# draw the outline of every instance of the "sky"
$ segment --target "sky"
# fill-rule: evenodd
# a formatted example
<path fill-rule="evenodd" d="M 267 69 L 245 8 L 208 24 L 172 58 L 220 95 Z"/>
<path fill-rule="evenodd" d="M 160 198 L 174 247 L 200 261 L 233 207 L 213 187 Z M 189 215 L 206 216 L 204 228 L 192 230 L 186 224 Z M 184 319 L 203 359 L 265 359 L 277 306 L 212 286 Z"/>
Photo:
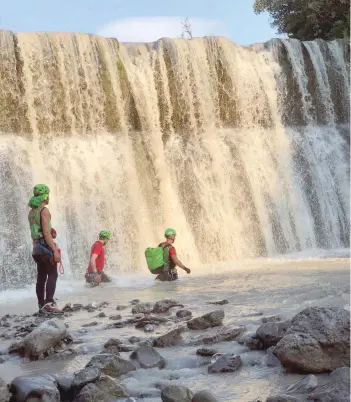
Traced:
<path fill-rule="evenodd" d="M 247 45 L 266 41 L 277 36 L 274 29 L 270 27 L 268 14 L 255 15 L 253 11 L 253 0 L 107 0 L 0 0 L 0 28 L 20 32 L 45 31 L 58 31 L 81 32 L 98 34 L 109 37 L 115 37 L 122 42 L 147 42 L 154 41 L 163 37 L 180 37 L 182 30 L 181 22 L 188 16 L 194 37 L 211 36 L 226 36 L 238 44 Z"/>

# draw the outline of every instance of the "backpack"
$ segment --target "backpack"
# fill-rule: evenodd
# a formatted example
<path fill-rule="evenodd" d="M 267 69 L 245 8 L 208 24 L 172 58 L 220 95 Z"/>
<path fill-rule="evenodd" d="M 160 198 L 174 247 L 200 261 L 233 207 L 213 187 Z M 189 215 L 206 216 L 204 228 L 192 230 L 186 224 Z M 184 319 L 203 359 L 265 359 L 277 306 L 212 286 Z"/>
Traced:
<path fill-rule="evenodd" d="M 160 245 L 159 247 L 153 248 L 150 247 L 145 250 L 145 255 L 147 264 L 149 269 L 151 273 L 156 275 L 161 273 L 163 271 L 167 271 L 169 267 L 168 268 L 169 258 L 169 251 L 172 246 L 170 243 L 165 245 Z"/>

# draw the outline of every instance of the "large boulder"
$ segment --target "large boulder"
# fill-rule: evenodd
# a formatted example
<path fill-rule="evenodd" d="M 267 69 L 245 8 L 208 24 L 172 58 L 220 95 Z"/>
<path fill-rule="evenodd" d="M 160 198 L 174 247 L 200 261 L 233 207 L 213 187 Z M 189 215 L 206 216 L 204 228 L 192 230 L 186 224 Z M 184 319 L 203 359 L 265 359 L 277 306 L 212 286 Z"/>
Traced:
<path fill-rule="evenodd" d="M 153 346 L 158 347 L 164 347 L 173 346 L 178 344 L 182 342 L 183 338 L 182 338 L 181 334 L 183 330 L 182 328 L 176 328 L 160 336 L 153 341 Z"/>
<path fill-rule="evenodd" d="M 161 396 L 162 402 L 192 402 L 193 393 L 187 388 L 179 386 L 173 385 L 172 385 L 164 387 L 161 392 Z"/>
<path fill-rule="evenodd" d="M 268 322 L 263 324 L 258 328 L 256 332 L 256 336 L 262 343 L 264 349 L 274 346 L 282 339 L 291 324 L 291 320 L 287 320 L 282 322 Z"/>
<path fill-rule="evenodd" d="M 159 367 L 160 369 L 164 368 L 165 364 L 165 360 L 153 347 L 149 346 L 141 346 L 130 355 L 131 360 L 136 362 L 141 368 L 148 368 Z"/>
<path fill-rule="evenodd" d="M 53 347 L 66 337 L 66 327 L 64 321 L 55 319 L 51 319 L 42 323 L 24 338 L 22 344 L 22 350 L 21 354 L 33 359 L 36 359 L 42 354 L 52 347 Z"/>
<path fill-rule="evenodd" d="M 242 367 L 243 363 L 240 356 L 233 355 L 229 354 L 223 354 L 218 356 L 218 357 L 213 363 L 208 366 L 208 372 L 211 373 L 220 373 L 233 372 L 238 370 Z"/>
<path fill-rule="evenodd" d="M 224 311 L 222 310 L 216 310 L 214 311 L 206 314 L 200 317 L 197 317 L 187 322 L 187 325 L 189 329 L 196 330 L 200 330 L 209 328 L 221 325 L 224 318 Z"/>
<path fill-rule="evenodd" d="M 238 326 L 231 324 L 222 327 L 210 329 L 204 334 L 199 335 L 194 337 L 190 342 L 191 345 L 210 344 L 226 341 L 231 341 L 237 339 L 241 335 L 242 335 L 245 330 L 245 326 Z"/>
<path fill-rule="evenodd" d="M 86 367 L 96 367 L 100 368 L 102 373 L 109 376 L 116 378 L 120 377 L 121 375 L 135 370 L 135 366 L 129 361 L 123 359 L 117 355 L 105 353 L 100 353 L 102 354 L 95 355 L 89 362 Z"/>
<path fill-rule="evenodd" d="M 274 353 L 280 360 L 284 366 L 296 372 L 307 373 L 318 373 L 329 372 L 343 366 L 350 366 L 350 321 L 349 312 L 340 308 L 311 307 L 304 310 L 293 318 L 291 325 L 284 336 L 279 342 L 275 348 Z"/>
<path fill-rule="evenodd" d="M 10 390 L 16 402 L 25 402 L 31 398 L 42 398 L 39 400 L 44 400 L 48 402 L 60 402 L 60 394 L 55 382 L 55 380 L 45 376 L 19 376 L 12 381 L 10 385 Z"/>
<path fill-rule="evenodd" d="M 0 402 L 5 402 L 9 401 L 11 396 L 6 383 L 1 377 L 0 380 Z"/>

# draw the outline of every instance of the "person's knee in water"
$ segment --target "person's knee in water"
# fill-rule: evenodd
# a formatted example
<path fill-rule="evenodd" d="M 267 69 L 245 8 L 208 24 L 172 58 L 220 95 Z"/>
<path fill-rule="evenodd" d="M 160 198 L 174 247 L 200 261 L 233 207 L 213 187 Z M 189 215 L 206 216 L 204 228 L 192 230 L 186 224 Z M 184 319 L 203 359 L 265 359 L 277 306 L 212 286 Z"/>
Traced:
<path fill-rule="evenodd" d="M 108 231 L 101 231 L 99 234 L 99 239 L 93 245 L 91 249 L 89 264 L 85 276 L 86 282 L 94 286 L 98 286 L 102 282 L 109 282 L 112 280 L 103 272 L 105 263 L 105 248 L 112 234 Z"/>
<path fill-rule="evenodd" d="M 177 266 L 182 269 L 189 274 L 191 273 L 191 270 L 184 265 L 178 258 L 174 244 L 176 237 L 176 232 L 174 229 L 168 228 L 165 232 L 166 241 L 161 243 L 158 247 L 162 247 L 164 251 L 165 265 L 154 280 L 163 281 L 173 281 L 178 279 L 178 275 L 176 267 Z"/>
<path fill-rule="evenodd" d="M 33 195 L 28 204 L 31 209 L 28 214 L 28 219 L 30 227 L 31 235 L 33 242 L 33 249 L 32 256 L 37 265 L 37 278 L 36 289 L 39 311 L 54 313 L 59 311 L 54 300 L 54 296 L 56 288 L 57 275 L 57 265 L 61 260 L 61 256 L 58 248 L 53 240 L 51 232 L 51 215 L 47 207 L 49 203 L 49 195 L 50 191 L 49 187 L 44 184 L 39 184 L 33 187 Z"/>

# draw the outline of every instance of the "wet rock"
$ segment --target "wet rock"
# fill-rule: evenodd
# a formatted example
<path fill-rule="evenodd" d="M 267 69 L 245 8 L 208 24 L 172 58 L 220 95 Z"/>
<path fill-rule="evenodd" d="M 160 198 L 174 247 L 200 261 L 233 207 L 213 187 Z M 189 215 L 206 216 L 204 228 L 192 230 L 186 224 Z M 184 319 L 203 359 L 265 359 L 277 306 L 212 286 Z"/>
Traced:
<path fill-rule="evenodd" d="M 100 377 L 101 373 L 101 369 L 98 367 L 91 366 L 93 367 L 87 367 L 74 373 L 74 379 L 73 377 L 72 387 L 75 388 L 81 389 L 82 388 L 86 385 L 97 380 Z"/>
<path fill-rule="evenodd" d="M 206 314 L 200 317 L 195 318 L 187 322 L 187 325 L 189 329 L 195 330 L 199 330 L 217 326 L 221 325 L 224 317 L 224 311 L 222 310 L 216 310 L 214 311 Z"/>
<path fill-rule="evenodd" d="M 170 385 L 163 388 L 161 392 L 161 396 L 162 402 L 192 402 L 193 393 L 187 388 L 179 386 L 174 385 Z"/>
<path fill-rule="evenodd" d="M 188 310 L 180 310 L 176 312 L 176 316 L 179 318 L 183 319 L 188 318 L 190 319 L 192 316 L 192 312 Z"/>
<path fill-rule="evenodd" d="M 218 402 L 218 400 L 208 391 L 200 391 L 196 393 L 195 394 L 193 397 L 192 402 Z"/>
<path fill-rule="evenodd" d="M 267 353 L 263 358 L 263 364 L 264 364 L 269 367 L 276 367 L 281 366 L 281 363 L 279 359 L 274 355 L 273 350 L 274 352 L 274 347 L 271 347 L 267 349 Z"/>
<path fill-rule="evenodd" d="M 147 340 L 140 341 L 138 344 L 138 346 L 152 346 L 153 342 L 149 339 L 145 339 Z"/>
<path fill-rule="evenodd" d="M 8 387 L 5 381 L 1 378 L 0 379 L 0 402 L 6 402 L 10 400 L 11 395 L 8 389 Z"/>
<path fill-rule="evenodd" d="M 89 383 L 80 391 L 79 395 L 75 398 L 74 402 L 109 402 L 111 398 L 97 387 L 95 384 Z"/>
<path fill-rule="evenodd" d="M 83 307 L 85 309 L 89 311 L 90 310 L 96 310 L 98 308 L 98 304 L 96 302 L 92 302 L 87 305 Z"/>
<path fill-rule="evenodd" d="M 263 342 L 259 339 L 257 338 L 256 334 L 245 334 L 244 337 L 239 339 L 238 342 L 239 344 L 243 344 L 247 346 L 250 350 L 262 350 L 265 348 Z"/>
<path fill-rule="evenodd" d="M 342 367 L 335 370 L 329 375 L 329 379 L 334 382 L 342 382 L 348 385 L 350 385 L 350 377 L 351 371 L 349 367 Z"/>
<path fill-rule="evenodd" d="M 64 375 L 56 377 L 57 386 L 60 392 L 61 396 L 62 396 L 63 393 L 66 397 L 66 393 L 67 393 L 71 390 L 74 378 L 75 378 L 75 375 L 73 374 L 67 374 L 65 375 Z"/>
<path fill-rule="evenodd" d="M 140 300 L 138 299 L 133 299 L 130 303 L 130 304 L 135 305 L 139 304 L 140 302 Z"/>
<path fill-rule="evenodd" d="M 118 314 L 116 315 L 112 315 L 108 318 L 111 320 L 113 320 L 118 321 L 122 319 L 122 316 Z"/>
<path fill-rule="evenodd" d="M 262 325 L 258 328 L 256 332 L 256 336 L 262 343 L 264 349 L 274 346 L 282 339 L 291 324 L 291 320 L 287 320 L 283 322 L 268 322 Z"/>
<path fill-rule="evenodd" d="M 153 341 L 153 346 L 158 347 L 167 347 L 176 345 L 182 342 L 183 339 L 181 335 L 182 331 L 182 329 L 178 328 L 176 328 L 160 336 Z"/>
<path fill-rule="evenodd" d="M 262 323 L 274 322 L 278 322 L 281 321 L 281 317 L 278 315 L 273 315 L 275 316 L 264 317 L 261 319 Z"/>
<path fill-rule="evenodd" d="M 109 303 L 105 301 L 101 301 L 103 302 L 98 303 L 97 307 L 99 308 L 103 308 L 109 305 Z"/>
<path fill-rule="evenodd" d="M 136 343 L 140 342 L 140 339 L 137 337 L 133 336 L 129 338 L 128 341 L 133 344 Z"/>
<path fill-rule="evenodd" d="M 107 315 L 103 312 L 100 313 L 96 316 L 99 318 L 105 318 L 106 316 Z"/>
<path fill-rule="evenodd" d="M 291 385 L 287 390 L 288 392 L 295 393 L 306 393 L 315 389 L 318 385 L 318 380 L 315 376 L 311 374 L 299 381 Z"/>
<path fill-rule="evenodd" d="M 98 322 L 96 321 L 95 321 L 82 325 L 83 328 L 91 327 L 99 325 L 98 324 Z"/>
<path fill-rule="evenodd" d="M 135 366 L 129 361 L 125 360 L 120 357 L 113 354 L 102 353 L 95 356 L 89 362 L 86 367 L 96 367 L 100 368 L 103 374 L 116 378 L 121 376 L 121 375 L 135 370 Z"/>
<path fill-rule="evenodd" d="M 130 360 L 135 362 L 142 368 L 148 368 L 159 367 L 160 369 L 164 368 L 165 364 L 165 360 L 153 347 L 149 346 L 142 346 L 135 350 L 130 356 Z"/>
<path fill-rule="evenodd" d="M 229 325 L 223 326 L 219 328 L 210 329 L 203 334 L 193 337 L 190 342 L 191 345 L 210 344 L 218 343 L 219 342 L 235 340 L 236 339 L 243 334 L 245 330 L 245 326 L 237 326 L 230 324 Z"/>
<path fill-rule="evenodd" d="M 213 301 L 208 302 L 208 304 L 217 305 L 224 305 L 229 304 L 228 300 L 224 299 L 225 300 Z"/>
<path fill-rule="evenodd" d="M 156 302 L 153 308 L 153 313 L 164 313 L 168 311 L 171 307 L 179 306 L 179 303 L 173 300 L 169 299 L 166 299 Z"/>
<path fill-rule="evenodd" d="M 297 372 L 308 373 L 319 373 L 331 371 L 344 366 L 350 366 L 350 334 L 349 330 L 350 322 L 349 312 L 343 309 L 337 308 L 311 307 L 304 310 L 293 318 L 291 326 L 275 348 L 274 352 L 284 366 Z"/>
<path fill-rule="evenodd" d="M 266 402 L 301 402 L 301 399 L 291 395 L 281 394 L 278 394 L 270 396 L 266 399 Z"/>
<path fill-rule="evenodd" d="M 94 384 L 102 391 L 106 394 L 107 394 L 115 398 L 121 398 L 130 396 L 126 393 L 126 392 L 124 388 L 114 379 L 108 376 L 104 375 L 102 375 Z"/>
<path fill-rule="evenodd" d="M 107 348 L 111 346 L 117 346 L 123 343 L 122 342 L 122 341 L 116 338 L 110 338 L 104 345 L 105 348 Z"/>
<path fill-rule="evenodd" d="M 78 311 L 82 309 L 83 309 L 84 306 L 82 304 L 76 303 L 74 305 L 73 303 L 72 310 L 73 311 Z"/>
<path fill-rule="evenodd" d="M 31 398 L 37 398 L 40 400 L 46 400 L 49 402 L 60 402 L 60 395 L 59 391 L 54 382 L 47 378 L 43 376 L 19 376 L 12 381 L 10 385 L 10 391 L 15 399 L 16 402 L 23 402 L 27 401 Z"/>
<path fill-rule="evenodd" d="M 108 348 L 104 347 L 104 351 L 101 353 L 107 353 L 114 354 L 118 356 L 120 355 L 120 353 L 119 346 L 109 346 L 107 347 Z"/>
<path fill-rule="evenodd" d="M 153 332 L 154 330 L 154 326 L 150 324 L 146 324 L 148 325 L 145 325 L 144 330 L 146 332 Z"/>
<path fill-rule="evenodd" d="M 201 349 L 197 349 L 196 354 L 202 356 L 209 357 L 207 356 L 212 356 L 218 353 L 218 351 L 214 349 L 206 348 L 199 348 Z"/>
<path fill-rule="evenodd" d="M 134 305 L 134 307 L 132 309 L 132 314 L 138 314 L 140 313 L 147 314 L 151 313 L 153 307 L 151 303 L 141 303 Z"/>
<path fill-rule="evenodd" d="M 119 353 L 120 352 L 132 352 L 137 349 L 137 347 L 134 343 L 133 345 L 128 345 L 122 344 L 118 346 Z"/>
<path fill-rule="evenodd" d="M 331 382 L 317 387 L 310 395 L 309 393 L 308 400 L 322 402 L 350 402 L 350 390 L 349 385 L 342 382 Z"/>
<path fill-rule="evenodd" d="M 118 305 L 116 308 L 117 311 L 121 311 L 127 309 L 128 307 L 129 306 L 122 305 Z"/>
<path fill-rule="evenodd" d="M 43 353 L 55 345 L 66 336 L 66 327 L 64 321 L 51 319 L 44 322 L 24 338 L 21 350 L 23 355 L 30 358 L 35 359 L 39 357 Z"/>
<path fill-rule="evenodd" d="M 242 366 L 243 364 L 241 359 L 240 356 L 238 356 L 230 354 L 223 354 L 218 356 L 218 357 L 213 363 L 208 366 L 208 372 L 211 373 L 218 373 L 233 372 L 239 370 Z"/>

